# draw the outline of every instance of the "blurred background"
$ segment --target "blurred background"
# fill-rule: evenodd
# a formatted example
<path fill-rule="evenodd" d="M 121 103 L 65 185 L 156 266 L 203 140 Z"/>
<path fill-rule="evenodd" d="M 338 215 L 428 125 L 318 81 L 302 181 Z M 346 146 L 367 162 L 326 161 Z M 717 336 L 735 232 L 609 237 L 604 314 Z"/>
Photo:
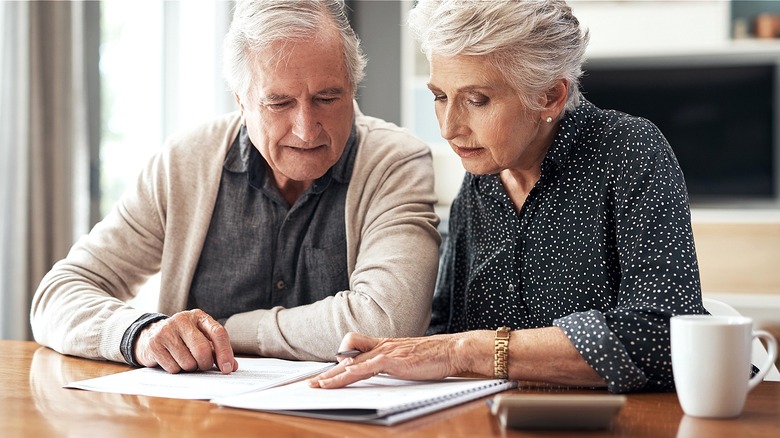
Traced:
<path fill-rule="evenodd" d="M 221 77 L 221 42 L 230 22 L 232 2 L 208 0 L 162 1 L 107 0 L 75 2 L 64 1 L 0 2 L 0 226 L 0 339 L 31 339 L 28 318 L 31 297 L 43 275 L 66 254 L 73 242 L 103 217 L 168 135 L 186 126 L 237 108 Z M 695 235 L 705 295 L 728 302 L 768 329 L 780 325 L 780 60 L 780 2 L 727 0 L 621 0 L 613 1 L 570 1 L 576 15 L 592 32 L 582 90 L 593 103 L 650 118 L 666 134 L 681 163 L 691 194 Z M 408 128 L 432 146 L 440 214 L 445 225 L 449 206 L 464 176 L 459 160 L 440 138 L 427 81 L 427 62 L 403 26 L 412 1 L 346 1 L 369 60 L 366 78 L 357 96 L 362 111 Z M 137 306 L 154 310 L 157 292 L 154 278 L 136 301 Z"/>

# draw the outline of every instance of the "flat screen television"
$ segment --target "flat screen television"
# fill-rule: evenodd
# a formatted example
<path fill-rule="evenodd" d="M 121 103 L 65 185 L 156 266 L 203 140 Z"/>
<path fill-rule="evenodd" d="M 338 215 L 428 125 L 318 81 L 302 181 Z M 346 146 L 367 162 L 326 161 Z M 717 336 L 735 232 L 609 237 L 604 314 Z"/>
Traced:
<path fill-rule="evenodd" d="M 588 60 L 580 86 L 584 96 L 598 107 L 617 110 L 647 118 L 658 126 L 670 143 L 684 173 L 692 205 L 704 206 L 777 204 L 780 197 L 778 130 L 778 86 L 780 55 L 766 56 L 711 56 L 634 57 L 624 59 Z"/>

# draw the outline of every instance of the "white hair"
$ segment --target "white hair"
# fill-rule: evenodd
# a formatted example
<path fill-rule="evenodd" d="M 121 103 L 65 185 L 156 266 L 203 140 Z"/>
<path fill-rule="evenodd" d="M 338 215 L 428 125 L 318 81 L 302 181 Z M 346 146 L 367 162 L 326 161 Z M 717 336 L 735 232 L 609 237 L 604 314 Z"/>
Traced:
<path fill-rule="evenodd" d="M 280 40 L 286 42 L 318 37 L 326 25 L 338 31 L 341 40 L 348 78 L 354 95 L 365 74 L 366 60 L 361 48 L 359 39 L 350 25 L 346 15 L 344 0 L 237 0 L 230 28 L 223 42 L 223 75 L 231 92 L 239 96 L 249 97 L 253 76 L 253 66 L 261 52 Z M 284 53 L 276 53 L 278 63 L 283 60 Z"/>
<path fill-rule="evenodd" d="M 590 39 L 587 29 L 582 28 L 565 0 L 511 0 L 489 1 L 449 0 L 420 0 L 409 16 L 408 23 L 414 35 L 428 59 L 434 54 L 448 57 L 460 55 L 482 55 L 500 71 L 515 90 L 528 108 L 541 111 L 538 96 L 550 90 L 555 82 L 561 79 L 568 80 L 569 88 L 565 109 L 572 110 L 578 105 L 581 97 L 579 86 L 585 50 Z"/>

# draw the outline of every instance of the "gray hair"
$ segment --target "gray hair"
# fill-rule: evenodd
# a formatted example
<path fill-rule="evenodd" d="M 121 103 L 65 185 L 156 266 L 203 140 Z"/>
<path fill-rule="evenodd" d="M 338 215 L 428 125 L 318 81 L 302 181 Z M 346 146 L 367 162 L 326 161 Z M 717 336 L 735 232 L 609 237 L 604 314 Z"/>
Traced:
<path fill-rule="evenodd" d="M 528 108 L 535 110 L 542 109 L 534 97 L 549 90 L 558 79 L 565 79 L 570 83 L 565 109 L 572 110 L 578 105 L 581 97 L 579 86 L 585 50 L 589 40 L 589 33 L 580 24 L 564 0 L 508 0 L 504 1 L 432 0 L 420 0 L 409 16 L 408 24 L 429 61 L 433 54 L 449 57 L 459 55 L 483 55 L 503 74 L 509 83 L 517 92 Z"/>
<path fill-rule="evenodd" d="M 341 39 L 348 77 L 354 95 L 365 74 L 366 59 L 361 49 L 359 39 L 350 25 L 347 17 L 343 0 L 238 0 L 235 6 L 232 23 L 223 43 L 223 74 L 229 88 L 235 95 L 247 97 L 252 85 L 253 73 L 252 67 L 260 53 L 278 41 L 292 41 L 316 37 L 322 33 L 323 27 L 330 26 L 337 30 Z M 284 53 L 276 53 L 277 62 L 282 62 Z"/>

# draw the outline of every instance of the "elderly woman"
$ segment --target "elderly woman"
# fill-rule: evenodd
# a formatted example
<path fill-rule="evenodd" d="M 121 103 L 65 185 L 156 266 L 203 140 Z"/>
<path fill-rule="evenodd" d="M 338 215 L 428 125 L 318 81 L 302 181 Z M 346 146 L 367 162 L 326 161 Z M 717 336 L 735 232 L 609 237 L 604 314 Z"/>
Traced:
<path fill-rule="evenodd" d="M 673 389 L 668 320 L 674 314 L 704 313 L 686 188 L 683 176 L 669 143 L 650 121 L 611 110 L 601 110 L 584 99 L 578 87 L 588 36 L 563 0 L 483 2 L 421 1 L 410 15 L 410 24 L 430 62 L 430 87 L 441 132 L 468 171 L 449 217 L 449 237 L 443 252 L 429 333 L 436 336 L 399 339 L 378 339 L 352 333 L 345 337 L 340 347 L 362 352 L 310 381 L 310 385 L 326 388 L 340 387 L 380 372 L 409 379 L 428 379 L 473 372 L 503 378 L 608 388 L 612 392 Z"/>

